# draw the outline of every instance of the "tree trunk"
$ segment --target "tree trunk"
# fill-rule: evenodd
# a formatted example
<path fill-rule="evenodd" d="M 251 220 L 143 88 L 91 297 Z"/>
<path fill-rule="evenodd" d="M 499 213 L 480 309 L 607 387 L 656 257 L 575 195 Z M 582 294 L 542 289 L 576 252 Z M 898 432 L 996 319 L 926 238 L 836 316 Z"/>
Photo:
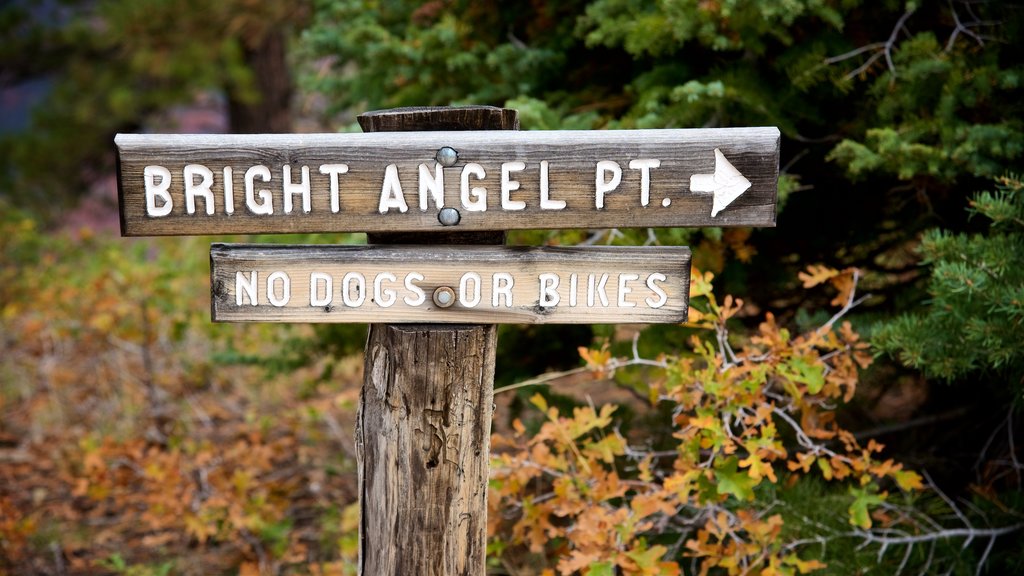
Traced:
<path fill-rule="evenodd" d="M 291 131 L 291 101 L 293 93 L 292 77 L 287 62 L 286 46 L 287 42 L 284 31 L 275 29 L 267 32 L 257 47 L 245 49 L 244 58 L 253 75 L 253 89 L 257 95 L 255 100 L 229 89 L 228 100 L 230 133 L 286 133 Z"/>

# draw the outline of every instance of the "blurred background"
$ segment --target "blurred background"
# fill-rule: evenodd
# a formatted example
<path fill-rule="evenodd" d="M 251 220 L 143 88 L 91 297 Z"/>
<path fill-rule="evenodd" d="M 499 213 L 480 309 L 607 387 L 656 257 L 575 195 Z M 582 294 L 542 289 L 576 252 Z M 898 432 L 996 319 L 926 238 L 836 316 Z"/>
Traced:
<path fill-rule="evenodd" d="M 518 109 L 523 130 L 778 126 L 783 135 L 777 228 L 511 232 L 511 244 L 655 244 L 692 246 L 695 269 L 714 274 L 714 296 L 742 298 L 728 325 L 738 350 L 769 314 L 794 334 L 812 332 L 835 314 L 838 285 L 807 290 L 799 275 L 813 265 L 855 275 L 858 305 L 845 315 L 875 360 L 857 375 L 855 396 L 832 407 L 837 421 L 860 439 L 885 444 L 885 457 L 927 474 L 931 488 L 905 504 L 946 529 L 1009 528 L 997 538 L 935 538 L 936 546 L 906 547 L 909 561 L 839 540 L 810 554 L 831 566 L 823 573 L 1024 573 L 1021 406 L 1024 383 L 1024 53 L 1020 48 L 1024 8 L 1018 2 L 946 1 L 541 0 L 486 3 L 455 0 L 9 0 L 0 7 L 0 574 L 354 574 L 358 519 L 353 434 L 366 326 L 214 325 L 209 322 L 208 238 L 120 239 L 112 137 L 118 132 L 243 133 L 353 131 L 359 112 L 403 106 L 485 104 Z M 578 405 L 616 403 L 616 430 L 638 446 L 672 434 L 671 410 L 650 401 L 654 375 L 644 370 L 602 371 L 587 350 L 632 355 L 648 358 L 691 356 L 696 327 L 501 327 L 496 387 L 542 376 L 539 384 L 500 392 L 493 430 L 511 435 L 517 419 L 535 434 L 544 418 L 528 401 L 537 392 L 566 412 Z M 571 573 L 559 538 L 540 551 L 495 528 L 490 569 L 495 574 Z M 848 486 L 822 482 L 820 510 L 800 513 L 845 517 L 854 497 Z M 357 235 L 227 238 L 231 241 L 362 243 Z M 663 561 L 701 573 L 685 548 L 668 547 Z M 605 573 L 674 573 L 632 571 L 622 562 Z M 761 504 L 787 496 L 757 491 Z"/>

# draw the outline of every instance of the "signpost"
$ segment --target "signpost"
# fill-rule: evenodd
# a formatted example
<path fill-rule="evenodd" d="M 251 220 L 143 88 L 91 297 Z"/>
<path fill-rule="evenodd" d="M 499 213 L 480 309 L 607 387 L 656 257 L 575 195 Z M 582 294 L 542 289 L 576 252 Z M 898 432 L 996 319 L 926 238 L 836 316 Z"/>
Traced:
<path fill-rule="evenodd" d="M 291 322 L 592 324 L 597 323 L 677 323 L 686 321 L 690 251 L 684 247 L 629 248 L 625 247 L 567 248 L 455 246 L 333 246 L 229 245 L 216 244 L 211 248 L 212 314 L 214 321 L 251 322 Z"/>
<path fill-rule="evenodd" d="M 122 231 L 127 236 L 196 234 L 360 232 L 539 229 L 692 226 L 774 226 L 779 136 L 777 128 L 519 132 L 454 131 L 434 132 L 293 135 L 118 135 L 115 141 L 120 155 Z M 444 219 L 443 207 L 456 210 Z"/>
<path fill-rule="evenodd" d="M 215 322 L 369 322 L 364 381 L 356 430 L 361 509 L 360 570 L 362 574 L 476 575 L 484 573 L 487 470 L 497 323 L 679 323 L 687 317 L 690 253 L 686 247 L 505 247 L 504 232 L 511 229 L 688 226 L 774 226 L 780 132 L 775 128 L 675 130 L 519 132 L 516 111 L 477 107 L 386 110 L 359 116 L 365 134 L 289 135 L 117 135 L 122 232 L 125 236 L 316 232 L 367 232 L 371 246 L 212 245 L 211 250 L 211 309 Z"/>

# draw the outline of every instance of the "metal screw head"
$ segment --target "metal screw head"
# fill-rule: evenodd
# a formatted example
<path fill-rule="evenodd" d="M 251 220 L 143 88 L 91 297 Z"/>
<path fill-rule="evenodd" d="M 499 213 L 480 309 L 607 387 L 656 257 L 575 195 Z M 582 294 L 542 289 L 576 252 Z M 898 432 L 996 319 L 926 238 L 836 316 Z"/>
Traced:
<path fill-rule="evenodd" d="M 454 290 L 452 288 L 445 286 L 441 286 L 434 290 L 432 297 L 434 304 L 441 308 L 449 308 L 454 304 L 456 299 Z"/>
<path fill-rule="evenodd" d="M 446 146 L 438 150 L 435 156 L 436 161 L 445 167 L 450 167 L 454 165 L 458 159 L 458 155 L 457 151 L 450 147 Z"/>
<path fill-rule="evenodd" d="M 458 224 L 461 220 L 461 216 L 458 210 L 450 207 L 446 207 L 439 210 L 438 219 L 441 224 L 445 226 L 453 226 Z"/>

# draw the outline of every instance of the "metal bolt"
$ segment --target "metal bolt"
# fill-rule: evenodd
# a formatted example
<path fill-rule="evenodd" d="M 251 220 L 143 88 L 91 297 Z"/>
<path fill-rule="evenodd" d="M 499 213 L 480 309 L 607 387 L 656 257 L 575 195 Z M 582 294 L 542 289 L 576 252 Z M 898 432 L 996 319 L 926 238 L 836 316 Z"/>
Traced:
<path fill-rule="evenodd" d="M 446 207 L 439 210 L 438 219 L 441 224 L 445 226 L 453 226 L 458 224 L 461 220 L 461 216 L 458 210 L 450 207 Z"/>
<path fill-rule="evenodd" d="M 445 167 L 450 167 L 454 165 L 458 159 L 458 155 L 457 151 L 450 147 L 446 146 L 438 150 L 435 157 L 436 161 Z"/>
<path fill-rule="evenodd" d="M 450 308 L 455 302 L 455 291 L 451 288 L 446 286 L 442 286 L 435 289 L 432 296 L 433 301 L 439 308 Z"/>

